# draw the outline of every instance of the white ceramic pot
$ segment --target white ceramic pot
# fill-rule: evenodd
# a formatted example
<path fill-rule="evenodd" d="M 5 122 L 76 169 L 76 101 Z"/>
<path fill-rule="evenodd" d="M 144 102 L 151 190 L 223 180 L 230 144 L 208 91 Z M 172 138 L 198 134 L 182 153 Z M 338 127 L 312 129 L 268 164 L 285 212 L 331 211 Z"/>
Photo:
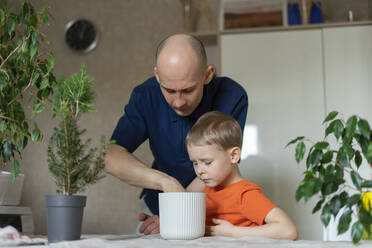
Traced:
<path fill-rule="evenodd" d="M 205 230 L 205 225 L 206 197 L 205 193 L 187 192 L 173 192 L 169 193 L 159 193 L 159 207 L 160 229 L 160 235 L 165 239 L 171 239 L 175 240 L 180 239 L 195 239 L 204 236 Z"/>

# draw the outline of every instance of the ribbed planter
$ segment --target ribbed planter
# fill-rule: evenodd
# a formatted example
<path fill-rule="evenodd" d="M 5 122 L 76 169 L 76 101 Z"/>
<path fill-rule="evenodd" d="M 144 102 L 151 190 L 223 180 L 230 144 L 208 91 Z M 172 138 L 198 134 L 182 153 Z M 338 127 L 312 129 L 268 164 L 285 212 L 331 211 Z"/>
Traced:
<path fill-rule="evenodd" d="M 51 243 L 62 241 L 73 240 L 79 240 L 81 234 L 83 214 L 84 208 L 86 204 L 86 196 L 70 195 L 47 195 L 45 199 L 46 199 L 47 216 L 47 222 L 48 242 Z"/>
<path fill-rule="evenodd" d="M 206 204 L 206 193 L 188 192 L 169 192 L 167 193 L 159 193 L 159 207 L 160 229 L 160 235 L 165 239 L 176 240 L 195 239 L 204 236 L 205 228 Z"/>

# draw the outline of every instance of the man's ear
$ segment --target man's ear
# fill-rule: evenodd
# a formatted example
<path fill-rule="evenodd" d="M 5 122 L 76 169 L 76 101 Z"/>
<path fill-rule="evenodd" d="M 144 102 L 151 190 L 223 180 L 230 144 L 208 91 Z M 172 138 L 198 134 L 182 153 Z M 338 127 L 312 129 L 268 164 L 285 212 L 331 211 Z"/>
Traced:
<path fill-rule="evenodd" d="M 234 147 L 230 149 L 230 155 L 231 163 L 233 164 L 237 164 L 239 162 L 241 153 L 241 149 L 238 147 Z"/>
<path fill-rule="evenodd" d="M 210 83 L 213 78 L 215 74 L 215 70 L 213 66 L 212 65 L 208 65 L 205 73 L 204 79 L 204 83 L 205 85 L 209 83 Z"/>
<path fill-rule="evenodd" d="M 158 82 L 160 83 L 158 71 L 157 67 L 155 65 L 153 72 L 154 70 L 154 74 Z"/>

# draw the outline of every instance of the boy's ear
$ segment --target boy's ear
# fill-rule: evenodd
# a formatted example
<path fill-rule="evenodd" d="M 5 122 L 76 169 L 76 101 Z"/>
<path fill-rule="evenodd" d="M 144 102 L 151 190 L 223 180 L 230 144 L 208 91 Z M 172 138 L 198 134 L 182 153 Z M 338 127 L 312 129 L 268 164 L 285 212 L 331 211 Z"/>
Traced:
<path fill-rule="evenodd" d="M 233 164 L 237 164 L 239 162 L 241 153 L 241 149 L 238 147 L 233 147 L 232 149 L 231 147 L 230 154 L 231 163 Z"/>

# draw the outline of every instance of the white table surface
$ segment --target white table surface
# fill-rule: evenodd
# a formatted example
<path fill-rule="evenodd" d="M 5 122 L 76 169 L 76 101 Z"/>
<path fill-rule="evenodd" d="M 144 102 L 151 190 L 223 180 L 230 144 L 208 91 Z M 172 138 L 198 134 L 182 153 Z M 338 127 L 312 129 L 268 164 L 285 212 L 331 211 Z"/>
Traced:
<path fill-rule="evenodd" d="M 250 237 L 237 238 L 219 237 L 204 237 L 192 240 L 164 240 L 159 234 L 146 236 L 138 235 L 83 235 L 81 240 L 77 241 L 68 241 L 50 244 L 48 245 L 27 245 L 21 247 L 38 248 L 43 248 L 47 247 L 56 248 L 117 248 L 136 247 L 141 248 L 146 247 L 157 248 L 180 247 L 195 247 L 230 248 L 260 248 L 277 247 L 282 248 L 286 247 L 295 248 L 344 248 L 348 247 L 367 248 L 372 248 L 372 241 L 361 241 L 359 245 L 355 245 L 350 242 L 344 241 L 324 241 L 308 240 L 288 241 L 276 240 L 264 238 Z"/>

